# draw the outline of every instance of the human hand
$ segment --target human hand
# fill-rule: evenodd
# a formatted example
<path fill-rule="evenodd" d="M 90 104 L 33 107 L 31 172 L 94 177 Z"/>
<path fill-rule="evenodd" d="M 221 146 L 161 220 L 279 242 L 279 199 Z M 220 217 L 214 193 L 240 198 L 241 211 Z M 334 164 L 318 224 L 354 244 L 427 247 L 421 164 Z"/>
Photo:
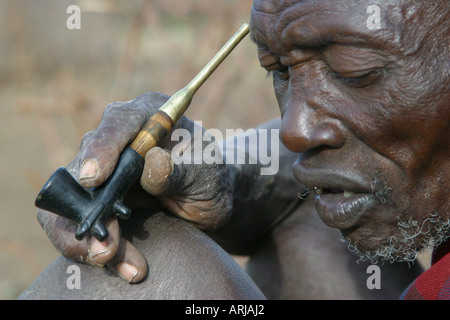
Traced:
<path fill-rule="evenodd" d="M 150 150 L 145 157 L 145 164 L 141 180 L 141 186 L 146 193 L 137 191 L 133 187 L 133 203 L 135 207 L 151 209 L 155 207 L 154 195 L 161 203 L 178 216 L 191 222 L 203 229 L 216 229 L 226 221 L 231 213 L 233 197 L 227 166 L 219 164 L 195 164 L 184 161 L 172 161 L 190 152 L 194 144 L 183 140 L 184 147 L 173 149 L 176 144 L 169 139 L 170 133 L 161 144 L 165 149 L 157 147 Z M 98 128 L 84 136 L 79 152 L 75 160 L 71 162 L 67 168 L 83 187 L 89 188 L 101 185 L 111 174 L 123 149 L 132 141 L 146 120 L 150 118 L 169 97 L 155 93 L 147 93 L 131 101 L 111 103 L 106 109 Z M 63 255 L 72 259 L 98 266 L 108 265 L 127 281 L 133 283 L 141 281 L 147 273 L 147 265 L 145 259 L 132 243 L 122 237 L 119 223 L 116 217 L 111 217 L 106 224 L 109 235 L 102 243 L 94 237 L 86 237 L 79 242 L 74 236 L 77 225 L 69 220 L 46 211 L 38 210 L 38 219 L 56 249 Z M 195 124 L 183 116 L 174 129 L 182 128 L 191 133 L 191 139 L 202 138 L 194 136 L 203 130 L 195 130 Z"/>

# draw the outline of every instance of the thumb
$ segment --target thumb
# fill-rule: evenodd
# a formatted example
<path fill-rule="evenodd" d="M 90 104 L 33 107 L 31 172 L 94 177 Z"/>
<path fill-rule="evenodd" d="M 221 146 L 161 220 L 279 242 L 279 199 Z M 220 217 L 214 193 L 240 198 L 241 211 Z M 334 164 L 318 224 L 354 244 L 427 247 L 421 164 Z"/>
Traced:
<path fill-rule="evenodd" d="M 171 158 L 170 153 L 164 150 L 159 147 L 154 147 L 148 151 L 145 157 L 145 163 L 143 171 L 141 178 L 141 184 L 144 190 L 148 192 L 149 194 L 157 196 L 162 194 L 166 192 L 169 186 L 169 181 L 172 174 L 174 170 L 174 164 Z"/>
<path fill-rule="evenodd" d="M 171 211 L 182 218 L 195 223 L 201 228 L 206 229 L 214 229 L 223 224 L 228 218 L 231 212 L 233 198 L 231 184 L 227 178 L 228 172 L 226 166 L 204 164 L 206 165 L 191 164 L 183 162 L 183 158 L 178 155 L 159 148 L 155 147 L 146 154 L 146 159 L 143 174 L 141 178 L 141 186 L 149 193 L 159 197 L 164 204 Z"/>
<path fill-rule="evenodd" d="M 217 170 L 216 165 L 203 165 L 190 163 L 186 163 L 187 160 L 173 152 L 158 147 L 154 147 L 147 152 L 145 159 L 145 163 L 140 182 L 144 190 L 155 196 L 186 197 L 199 201 L 210 200 L 208 197 L 208 191 L 212 191 L 215 184 L 211 183 L 207 183 L 203 186 L 203 182 L 207 182 L 210 180 L 219 180 L 221 171 Z M 217 193 L 213 192 L 215 197 Z"/>

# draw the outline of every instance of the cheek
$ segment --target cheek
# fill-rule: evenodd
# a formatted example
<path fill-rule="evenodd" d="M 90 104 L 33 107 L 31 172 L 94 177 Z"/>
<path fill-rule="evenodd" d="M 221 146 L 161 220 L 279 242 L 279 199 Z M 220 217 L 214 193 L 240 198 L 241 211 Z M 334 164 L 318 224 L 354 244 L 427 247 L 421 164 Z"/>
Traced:
<path fill-rule="evenodd" d="M 424 93 L 424 88 L 414 88 L 407 75 L 390 75 L 379 85 L 357 90 L 337 86 L 337 90 L 328 96 L 329 110 L 360 140 L 368 147 L 377 153 L 391 160 L 409 175 L 420 169 L 436 149 L 440 148 L 443 144 L 449 146 L 448 134 L 450 127 L 450 108 L 442 106 L 442 101 L 433 101 L 430 96 Z M 436 95 L 432 98 L 436 100 Z"/>
<path fill-rule="evenodd" d="M 450 188 L 450 143 L 448 138 L 450 119 L 445 117 L 445 111 L 439 114 L 431 110 L 426 118 L 422 112 L 427 107 L 415 107 L 412 103 L 408 106 L 396 105 L 391 100 L 380 97 L 377 103 L 371 102 L 353 103 L 355 121 L 348 119 L 346 123 L 354 134 L 370 150 L 366 150 L 368 166 L 376 166 L 388 186 L 392 189 L 391 193 L 392 207 L 403 217 L 418 217 L 439 212 L 450 212 L 449 192 Z"/>
<path fill-rule="evenodd" d="M 444 94 L 430 95 L 431 89 L 412 87 L 417 85 L 410 81 L 408 74 L 390 76 L 380 85 L 353 91 L 338 84 L 321 84 L 322 91 L 315 91 L 316 110 L 340 121 L 347 130 L 347 143 L 353 142 L 353 146 L 346 149 L 352 153 L 363 154 L 366 160 L 364 165 L 376 169 L 385 180 L 387 185 L 393 189 L 391 196 L 393 205 L 401 215 L 417 215 L 425 211 L 441 211 L 444 207 L 448 211 L 449 206 L 450 172 L 449 164 L 450 154 L 450 140 L 447 135 L 450 130 L 450 110 Z M 289 82 L 274 78 L 274 88 L 282 115 L 290 94 L 305 98 L 305 94 L 301 95 L 302 89 L 294 87 Z"/>
<path fill-rule="evenodd" d="M 360 107 L 363 115 L 370 123 L 370 127 L 366 126 L 367 133 L 366 137 L 368 145 L 379 153 L 392 160 L 410 176 L 426 168 L 430 159 L 439 155 L 443 146 L 449 151 L 450 143 L 448 136 L 450 129 L 449 89 L 435 83 L 426 72 L 426 68 L 421 68 L 413 59 L 397 62 L 395 69 L 388 72 L 383 82 L 373 90 L 366 92 L 365 96 L 357 95 L 352 96 L 356 108 Z"/>
<path fill-rule="evenodd" d="M 410 215 L 418 218 L 431 214 L 436 214 L 444 215 L 450 213 L 450 155 L 448 151 L 445 159 L 438 156 L 431 155 L 419 170 L 409 176 L 409 184 L 404 189 L 408 202 L 405 204 L 408 206 Z"/>

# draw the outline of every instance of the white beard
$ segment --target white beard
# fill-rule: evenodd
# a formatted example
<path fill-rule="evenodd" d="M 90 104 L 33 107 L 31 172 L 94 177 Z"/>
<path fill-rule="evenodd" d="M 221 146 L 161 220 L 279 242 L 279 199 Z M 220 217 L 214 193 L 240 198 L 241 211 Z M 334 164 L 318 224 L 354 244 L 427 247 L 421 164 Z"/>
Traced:
<path fill-rule="evenodd" d="M 398 224 L 398 232 L 387 239 L 387 243 L 382 245 L 378 250 L 372 251 L 361 251 L 358 247 L 358 243 L 354 243 L 350 240 L 346 238 L 341 234 L 341 241 L 347 244 L 350 251 L 358 256 L 360 261 L 369 261 L 373 264 L 383 264 L 386 262 L 394 263 L 395 262 L 406 262 L 409 264 L 414 262 L 421 251 L 437 246 L 450 237 L 450 218 L 444 219 L 438 214 L 432 214 L 420 224 L 415 220 L 411 218 L 407 221 L 400 221 Z"/>

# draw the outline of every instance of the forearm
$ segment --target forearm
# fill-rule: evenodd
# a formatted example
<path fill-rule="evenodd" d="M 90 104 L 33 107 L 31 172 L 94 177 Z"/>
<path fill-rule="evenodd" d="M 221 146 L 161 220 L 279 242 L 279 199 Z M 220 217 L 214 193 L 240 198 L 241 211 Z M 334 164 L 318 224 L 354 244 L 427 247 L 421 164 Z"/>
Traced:
<path fill-rule="evenodd" d="M 240 139 L 228 139 L 225 146 L 224 157 L 228 167 L 233 188 L 233 207 L 232 214 L 228 222 L 220 229 L 210 234 L 221 246 L 231 253 L 238 254 L 249 254 L 257 245 L 262 237 L 290 213 L 301 201 L 298 196 L 301 188 L 292 173 L 292 166 L 297 156 L 285 148 L 280 142 L 278 137 L 279 121 L 271 121 L 245 134 L 250 135 L 255 134 L 258 137 L 247 137 L 245 145 Z M 234 144 L 229 141 L 234 140 Z"/>

